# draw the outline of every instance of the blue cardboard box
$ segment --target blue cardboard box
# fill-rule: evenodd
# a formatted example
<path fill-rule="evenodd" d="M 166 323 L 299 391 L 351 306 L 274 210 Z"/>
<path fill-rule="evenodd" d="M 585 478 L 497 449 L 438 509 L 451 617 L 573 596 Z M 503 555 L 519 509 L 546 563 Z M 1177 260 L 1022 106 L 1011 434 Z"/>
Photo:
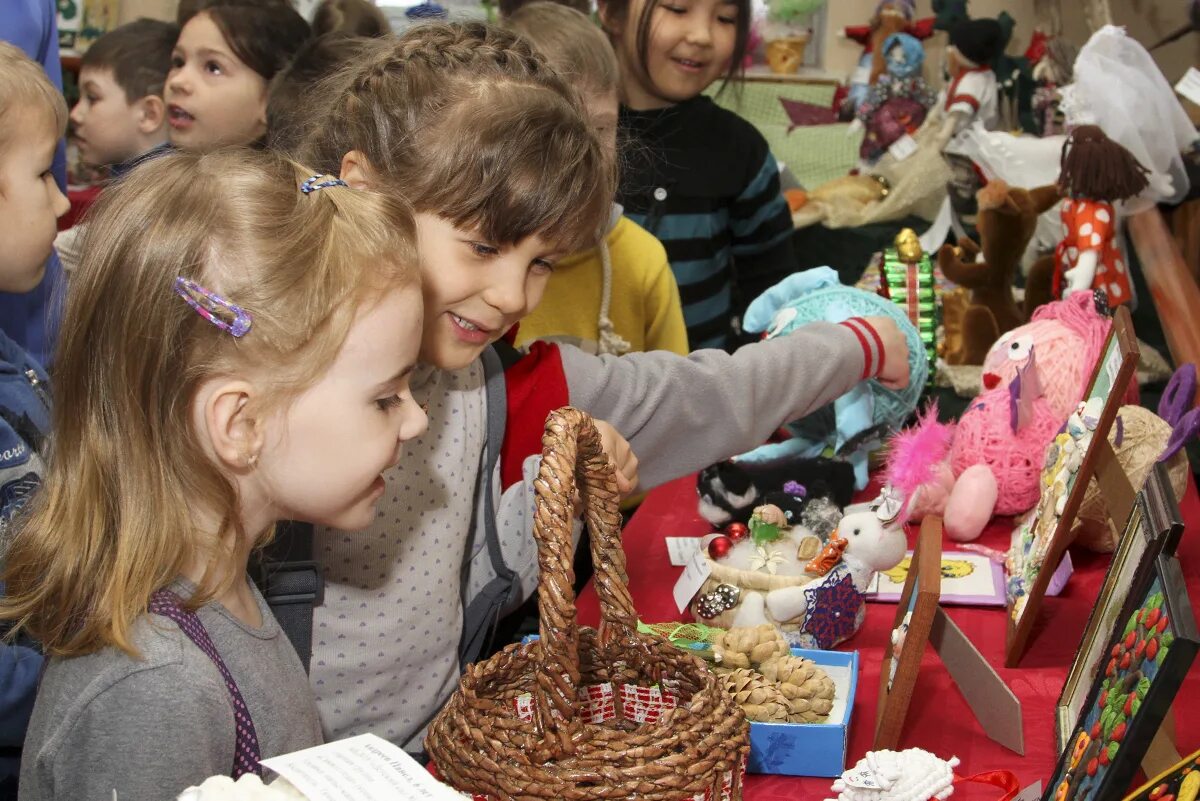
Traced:
<path fill-rule="evenodd" d="M 794 655 L 812 660 L 826 670 L 836 687 L 834 704 L 827 722 L 818 724 L 791 724 L 750 722 L 750 753 L 747 770 L 751 773 L 822 777 L 839 777 L 845 769 L 850 720 L 854 704 L 859 664 L 858 651 L 846 652 L 811 650 L 792 648 Z"/>

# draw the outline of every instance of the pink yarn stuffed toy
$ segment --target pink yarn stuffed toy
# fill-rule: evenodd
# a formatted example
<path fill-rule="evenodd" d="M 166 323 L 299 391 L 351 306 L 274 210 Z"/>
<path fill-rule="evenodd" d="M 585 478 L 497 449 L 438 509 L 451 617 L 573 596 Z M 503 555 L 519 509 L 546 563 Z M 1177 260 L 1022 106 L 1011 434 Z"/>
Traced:
<path fill-rule="evenodd" d="M 1008 385 L 1016 376 L 1018 369 L 1026 365 L 1030 351 L 1036 346 L 1039 375 L 1047 400 L 1060 421 L 1066 421 L 1084 395 L 1091 370 L 1100 356 L 1112 321 L 1097 311 L 1092 293 L 1074 293 L 1065 300 L 1052 302 L 1039 307 L 1034 313 L 1030 322 L 1002 335 L 988 352 L 983 363 L 982 382 L 985 391 L 994 390 Z"/>
<path fill-rule="evenodd" d="M 976 539 L 994 514 L 1015 515 L 1034 507 L 1039 497 L 1039 478 L 1045 449 L 1063 423 L 1044 395 L 1032 353 L 1009 384 L 983 393 L 975 399 L 956 425 L 938 423 L 936 405 L 921 415 L 916 426 L 898 434 L 890 443 L 886 470 L 887 490 L 899 504 L 900 516 L 905 522 L 921 520 L 926 514 L 941 514 L 945 533 L 953 540 L 963 542 Z"/>

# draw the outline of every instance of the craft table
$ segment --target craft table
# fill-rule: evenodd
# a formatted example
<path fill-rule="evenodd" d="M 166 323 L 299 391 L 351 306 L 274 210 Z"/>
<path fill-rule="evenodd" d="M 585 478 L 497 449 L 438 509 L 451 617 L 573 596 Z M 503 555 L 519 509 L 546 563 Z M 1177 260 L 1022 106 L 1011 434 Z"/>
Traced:
<path fill-rule="evenodd" d="M 1014 772 L 1024 787 L 1036 781 L 1048 782 L 1055 764 L 1054 709 L 1111 557 L 1071 549 L 1075 572 L 1061 596 L 1046 599 L 1026 656 L 1018 669 L 1004 669 L 1005 610 L 993 608 L 945 607 L 949 615 L 974 643 L 1020 700 L 1024 719 L 1024 758 L 993 742 L 984 734 L 931 646 L 926 650 L 902 737 L 902 747 L 921 747 L 948 759 L 953 754 L 961 760 L 960 776 L 1004 767 Z M 677 612 L 671 590 L 682 569 L 671 565 L 663 539 L 667 536 L 702 536 L 711 528 L 696 512 L 695 476 L 689 476 L 652 490 L 623 533 L 631 593 L 641 619 L 647 623 L 692 619 Z M 870 603 L 862 630 L 838 649 L 860 651 L 861 669 L 852 719 L 847 767 L 859 760 L 872 744 L 881 662 L 896 608 L 894 604 Z M 1180 505 L 1185 528 L 1178 553 L 1194 610 L 1200 610 L 1200 500 L 1192 481 Z M 747 801 L 774 801 L 827 798 L 831 779 L 749 775 L 744 796 Z M 1174 703 L 1177 748 L 1183 755 L 1200 748 L 1200 666 L 1193 666 Z M 1007 549 L 1012 523 L 1001 518 L 987 528 L 978 543 L 997 549 Z M 598 624 L 598 604 L 590 582 L 578 599 L 580 623 L 592 626 Z M 956 801 L 996 799 L 996 789 L 964 784 L 953 794 Z M 917 530 L 909 530 L 911 548 Z"/>

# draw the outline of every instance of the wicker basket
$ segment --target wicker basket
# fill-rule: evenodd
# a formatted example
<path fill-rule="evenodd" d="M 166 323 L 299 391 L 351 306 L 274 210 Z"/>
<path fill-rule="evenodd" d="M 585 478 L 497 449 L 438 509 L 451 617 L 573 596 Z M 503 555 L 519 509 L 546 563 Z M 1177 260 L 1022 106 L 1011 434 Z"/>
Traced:
<path fill-rule="evenodd" d="M 443 779 L 462 792 L 496 799 L 585 801 L 634 798 L 653 801 L 741 799 L 741 777 L 749 750 L 749 731 L 744 715 L 703 662 L 659 638 L 638 633 L 636 615 L 626 584 L 625 558 L 620 543 L 618 496 L 612 470 L 589 416 L 566 407 L 549 415 L 543 440 L 543 459 L 537 483 L 534 535 L 538 545 L 540 639 L 526 645 L 512 645 L 491 658 L 468 667 L 455 694 L 431 724 L 425 745 Z M 602 621 L 599 632 L 576 626 L 572 583 L 572 500 L 577 484 L 585 500 Z M 628 713 L 628 704 L 608 704 L 607 721 L 581 710 L 580 700 L 599 687 L 669 695 L 674 705 L 640 723 Z M 523 699 L 532 707 L 526 720 L 517 712 Z"/>

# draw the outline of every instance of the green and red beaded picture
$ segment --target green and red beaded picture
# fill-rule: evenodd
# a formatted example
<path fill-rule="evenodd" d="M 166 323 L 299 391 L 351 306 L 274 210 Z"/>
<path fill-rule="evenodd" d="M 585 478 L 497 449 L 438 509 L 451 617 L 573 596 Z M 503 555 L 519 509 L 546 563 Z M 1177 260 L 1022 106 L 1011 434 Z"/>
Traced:
<path fill-rule="evenodd" d="M 1189 604 L 1173 604 L 1171 586 L 1179 587 L 1182 581 L 1175 558 L 1165 556 L 1136 608 L 1129 612 L 1111 638 L 1109 649 L 1082 716 L 1061 758 L 1047 797 L 1053 801 L 1089 801 L 1123 796 L 1196 651 L 1195 625 Z"/>

